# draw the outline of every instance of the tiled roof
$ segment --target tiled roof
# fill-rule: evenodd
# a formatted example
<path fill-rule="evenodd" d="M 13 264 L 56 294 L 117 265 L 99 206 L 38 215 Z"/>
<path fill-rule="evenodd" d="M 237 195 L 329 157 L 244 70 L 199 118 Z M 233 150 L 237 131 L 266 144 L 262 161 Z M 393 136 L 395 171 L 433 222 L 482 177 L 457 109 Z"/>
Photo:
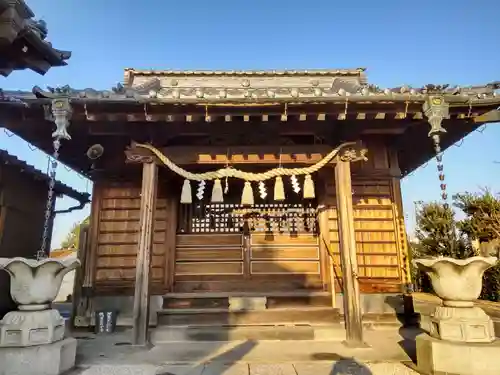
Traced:
<path fill-rule="evenodd" d="M 298 70 L 145 70 L 129 68 L 125 68 L 125 73 L 137 75 L 158 76 L 178 75 L 191 76 L 269 76 L 273 77 L 284 76 L 323 76 L 328 75 L 341 76 L 358 76 L 365 72 L 366 68 L 344 69 L 320 69 Z"/>
<path fill-rule="evenodd" d="M 133 87 L 120 84 L 110 90 L 97 90 L 89 88 L 81 90 L 76 90 L 68 86 L 44 90 L 35 86 L 32 92 L 4 91 L 3 96 L 11 99 L 7 101 L 3 100 L 3 104 L 16 105 L 14 101 L 23 102 L 28 106 L 39 99 L 50 99 L 58 97 L 68 97 L 74 102 L 128 103 L 177 104 L 225 104 L 233 102 L 238 103 L 276 103 L 280 102 L 297 103 L 320 103 L 349 101 L 366 103 L 387 102 L 425 102 L 430 95 L 443 96 L 448 103 L 466 104 L 470 106 L 500 103 L 500 82 L 498 81 L 479 86 L 460 87 L 456 86 L 430 84 L 419 88 L 414 88 L 407 86 L 383 89 L 374 85 L 364 84 L 351 78 L 330 77 L 329 85 L 319 84 L 315 78 L 310 82 L 291 85 L 284 78 L 271 86 L 261 82 L 254 85 L 251 76 L 247 79 L 243 77 L 236 87 L 232 81 L 230 87 L 224 82 L 220 85 L 205 84 L 201 79 L 198 85 L 184 86 L 177 86 L 175 79 L 167 84 L 158 77 L 153 76 Z"/>
<path fill-rule="evenodd" d="M 14 70 L 27 69 L 31 69 L 40 74 L 44 74 L 48 71 L 50 67 L 67 65 L 66 61 L 71 57 L 71 52 L 55 49 L 47 39 L 47 35 L 48 31 L 46 23 L 42 20 L 38 21 L 33 18 L 35 15 L 24 0 L 11 1 L 7 0 L 0 0 L 0 15 L 2 15 L 2 26 L 10 31 L 4 39 L 4 44 L 9 43 L 8 47 L 10 58 L 0 60 L 0 76 L 7 76 Z M 20 49 L 24 46 L 26 51 Z"/>
<path fill-rule="evenodd" d="M 0 164 L 10 166 L 17 169 L 19 172 L 24 173 L 31 175 L 34 180 L 40 180 L 45 182 L 48 184 L 50 180 L 49 176 L 33 166 L 19 159 L 15 156 L 10 154 L 5 150 L 0 149 Z M 80 202 L 90 202 L 90 195 L 86 193 L 79 192 L 67 185 L 57 180 L 54 188 L 57 195 L 58 194 L 62 194 L 72 198 Z"/>

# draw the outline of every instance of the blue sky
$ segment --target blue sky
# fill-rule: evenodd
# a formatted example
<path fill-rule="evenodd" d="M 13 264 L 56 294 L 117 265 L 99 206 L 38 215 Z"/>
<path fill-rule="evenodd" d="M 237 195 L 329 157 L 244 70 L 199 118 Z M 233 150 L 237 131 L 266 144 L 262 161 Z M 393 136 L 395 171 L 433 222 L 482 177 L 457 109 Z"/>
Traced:
<path fill-rule="evenodd" d="M 56 48 L 71 50 L 73 54 L 68 67 L 51 69 L 44 77 L 28 71 L 17 72 L 0 81 L 3 88 L 29 90 L 35 85 L 69 85 L 76 88 L 108 89 L 123 79 L 123 68 L 190 69 L 295 69 L 366 67 L 369 81 L 382 87 L 393 87 L 405 84 L 419 86 L 429 83 L 446 83 L 462 85 L 483 84 L 500 79 L 500 23 L 498 19 L 500 4 L 497 0 L 483 0 L 476 2 L 461 0 L 407 2 L 398 0 L 321 1 L 265 0 L 244 1 L 200 0 L 169 1 L 163 0 L 26 0 L 38 18 L 42 18 L 48 23 L 49 39 Z M 448 150 L 444 157 L 445 173 L 450 192 L 474 191 L 484 186 L 498 191 L 500 171 L 498 144 L 500 137 L 499 124 L 493 124 L 469 136 L 462 142 Z M 435 162 L 431 161 L 403 181 L 403 194 L 408 227 L 413 228 L 413 201 L 438 199 L 439 191 Z M 48 157 L 30 149 L 26 143 L 0 130 L 0 146 L 45 171 Z M 59 216 L 56 222 L 53 245 L 57 246 L 73 223 L 89 214 L 87 210 Z M 62 167 L 58 168 L 58 178 L 79 190 L 90 191 L 91 185 L 73 172 Z M 58 209 L 72 204 L 71 200 L 60 200 Z M 68 141 L 61 147 L 71 147 Z"/>

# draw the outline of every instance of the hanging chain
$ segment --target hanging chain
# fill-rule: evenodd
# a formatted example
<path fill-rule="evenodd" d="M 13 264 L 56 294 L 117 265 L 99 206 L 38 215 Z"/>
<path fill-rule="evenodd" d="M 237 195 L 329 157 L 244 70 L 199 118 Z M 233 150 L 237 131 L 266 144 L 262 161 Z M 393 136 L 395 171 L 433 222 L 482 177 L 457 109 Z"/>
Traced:
<path fill-rule="evenodd" d="M 52 208 L 54 200 L 54 189 L 56 182 L 56 174 L 58 163 L 60 144 L 61 146 L 60 137 L 57 137 L 53 142 L 54 151 L 52 155 L 52 159 L 50 162 L 48 174 L 50 179 L 49 182 L 48 194 L 45 213 L 43 231 L 42 240 L 40 248 L 37 252 L 36 257 L 37 260 L 41 260 L 47 258 L 48 254 L 47 250 L 49 233 L 52 213 Z"/>
<path fill-rule="evenodd" d="M 448 200 L 447 187 L 445 180 L 441 144 L 441 134 L 446 133 L 446 131 L 442 126 L 442 120 L 449 118 L 449 106 L 441 96 L 430 96 L 424 104 L 423 107 L 424 113 L 427 118 L 431 128 L 428 136 L 432 138 L 437 165 L 438 177 L 440 182 L 441 198 L 443 201 L 443 205 L 447 210 L 449 207 Z"/>
<path fill-rule="evenodd" d="M 445 180 L 443 161 L 442 152 L 440 142 L 440 135 L 435 133 L 432 137 L 437 165 L 438 176 L 440 183 L 441 194 L 441 198 L 443 201 L 443 205 L 447 210 L 449 207 L 448 201 L 447 186 Z"/>
<path fill-rule="evenodd" d="M 431 127 L 429 135 L 432 139 L 437 164 L 437 168 L 443 206 L 446 211 L 450 210 L 450 206 L 448 200 L 447 186 L 445 182 L 445 179 L 443 163 L 443 153 L 441 147 L 441 135 L 447 132 L 442 126 L 442 121 L 449 118 L 449 104 L 445 102 L 443 98 L 439 96 L 431 96 L 424 104 L 423 109 Z M 456 224 L 452 216 L 450 226 L 449 252 L 452 257 L 455 251 L 456 235 Z"/>

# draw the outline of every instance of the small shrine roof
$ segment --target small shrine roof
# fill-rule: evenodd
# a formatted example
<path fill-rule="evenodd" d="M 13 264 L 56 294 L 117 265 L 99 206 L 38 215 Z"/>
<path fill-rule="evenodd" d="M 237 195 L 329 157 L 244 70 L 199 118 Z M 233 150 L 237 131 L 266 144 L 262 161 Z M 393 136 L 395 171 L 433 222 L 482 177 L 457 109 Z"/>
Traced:
<path fill-rule="evenodd" d="M 13 155 L 9 154 L 6 150 L 0 149 L 0 165 L 9 166 L 14 168 L 21 173 L 26 173 L 36 180 L 44 182 L 48 184 L 50 180 L 49 176 L 33 166 Z M 57 180 L 54 189 L 57 194 L 62 194 L 81 202 L 90 202 L 90 194 L 79 192 L 67 185 Z"/>
<path fill-rule="evenodd" d="M 130 68 L 125 68 L 125 81 L 131 76 L 209 76 L 232 77 L 244 76 L 257 77 L 267 76 L 268 77 L 291 76 L 307 76 L 311 77 L 318 76 L 361 76 L 366 70 L 366 68 L 342 69 L 311 69 L 289 70 L 285 69 L 281 70 L 151 70 L 147 70 Z"/>
<path fill-rule="evenodd" d="M 3 57 L 0 62 L 0 75 L 7 76 L 14 70 L 26 69 L 30 69 L 40 74 L 45 74 L 51 67 L 67 65 L 66 61 L 71 57 L 71 52 L 57 49 L 53 47 L 51 43 L 46 40 L 48 29 L 46 23 L 42 20 L 35 20 L 33 12 L 23 0 L 14 1 L 0 0 L 0 18 L 4 26 L 0 31 L 0 53 Z"/>

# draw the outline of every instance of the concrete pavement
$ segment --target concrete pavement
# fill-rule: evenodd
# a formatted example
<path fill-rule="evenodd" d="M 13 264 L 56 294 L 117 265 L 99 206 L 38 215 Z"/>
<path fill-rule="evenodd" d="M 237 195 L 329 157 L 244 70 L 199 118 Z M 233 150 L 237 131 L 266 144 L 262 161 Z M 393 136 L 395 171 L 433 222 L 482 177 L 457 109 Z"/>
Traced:
<path fill-rule="evenodd" d="M 414 338 L 422 331 L 415 329 L 383 329 L 365 331 L 365 338 L 368 348 L 348 348 L 339 341 L 244 341 L 218 342 L 176 342 L 148 347 L 135 347 L 129 344 L 130 332 L 118 332 L 112 335 L 74 334 L 79 340 L 77 352 L 77 368 L 71 374 L 90 375 L 94 374 L 161 375 L 272 375 L 331 375 L 335 374 L 364 375 L 417 374 L 412 368 L 411 358 L 414 357 Z"/>
<path fill-rule="evenodd" d="M 418 375 L 418 373 L 410 367 L 404 364 L 398 363 L 363 363 L 350 359 L 346 359 L 329 363 L 314 362 L 290 363 L 257 364 L 249 363 L 236 363 L 230 364 L 217 362 L 198 365 L 165 365 L 161 366 L 145 365 L 120 365 L 114 366 L 98 365 L 87 368 L 82 368 L 72 372 L 71 375 L 169 375 Z"/>

